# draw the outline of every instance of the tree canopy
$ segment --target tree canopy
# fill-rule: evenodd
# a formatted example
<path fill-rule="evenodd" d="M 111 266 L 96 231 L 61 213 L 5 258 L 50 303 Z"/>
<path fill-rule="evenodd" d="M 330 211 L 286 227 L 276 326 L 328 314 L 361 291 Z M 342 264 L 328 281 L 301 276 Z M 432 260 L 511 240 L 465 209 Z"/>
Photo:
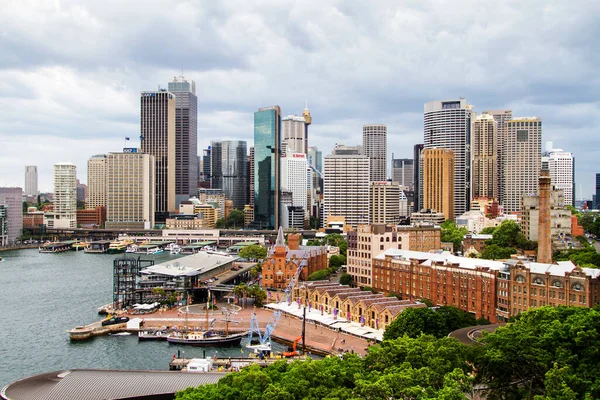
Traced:
<path fill-rule="evenodd" d="M 244 211 L 237 209 L 233 209 L 229 214 L 227 218 L 221 218 L 216 221 L 216 227 L 221 229 L 226 228 L 242 228 L 244 225 Z"/>
<path fill-rule="evenodd" d="M 351 275 L 347 273 L 343 273 L 340 277 L 340 279 L 339 283 L 342 285 L 350 285 L 353 283 L 353 279 Z"/>
<path fill-rule="evenodd" d="M 240 257 L 255 261 L 261 259 L 265 259 L 267 255 L 267 251 L 265 247 L 257 244 L 253 245 L 246 246 L 240 250 L 238 254 Z"/>
<path fill-rule="evenodd" d="M 452 221 L 448 220 L 441 224 L 442 229 L 441 234 L 441 242 L 449 242 L 453 243 L 454 248 L 454 252 L 461 251 L 463 238 L 469 232 L 465 227 L 457 228 L 456 224 Z"/>
<path fill-rule="evenodd" d="M 537 247 L 537 243 L 529 240 L 521 232 L 520 226 L 515 221 L 509 220 L 505 220 L 498 226 L 493 228 L 489 227 L 482 230 L 481 234 L 492 234 L 493 238 L 487 241 L 485 249 L 479 254 L 479 258 L 493 260 L 510 258 L 510 256 L 517 253 L 518 249 L 523 250 L 533 250 Z"/>

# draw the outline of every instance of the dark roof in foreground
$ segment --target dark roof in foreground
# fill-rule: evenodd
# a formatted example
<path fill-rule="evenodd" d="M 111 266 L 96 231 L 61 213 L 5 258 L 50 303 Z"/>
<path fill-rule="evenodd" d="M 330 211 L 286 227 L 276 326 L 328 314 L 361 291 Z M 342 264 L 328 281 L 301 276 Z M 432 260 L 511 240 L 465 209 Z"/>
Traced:
<path fill-rule="evenodd" d="M 1 398 L 9 400 L 61 400 L 68 399 L 89 400 L 122 399 L 174 393 L 191 386 L 195 387 L 207 384 L 215 384 L 226 373 L 187 373 L 176 371 L 132 371 L 110 370 L 62 370 L 38 375 L 22 379 L 4 387 L 0 393 Z"/>

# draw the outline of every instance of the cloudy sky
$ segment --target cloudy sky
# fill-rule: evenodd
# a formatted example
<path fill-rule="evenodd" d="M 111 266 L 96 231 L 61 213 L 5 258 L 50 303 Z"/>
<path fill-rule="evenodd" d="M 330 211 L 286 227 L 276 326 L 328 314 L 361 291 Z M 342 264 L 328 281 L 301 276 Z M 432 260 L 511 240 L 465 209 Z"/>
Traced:
<path fill-rule="evenodd" d="M 86 161 L 91 155 L 121 150 L 127 136 L 132 138 L 130 145 L 139 145 L 139 92 L 154 89 L 181 74 L 196 81 L 199 109 L 199 150 L 215 138 L 253 141 L 253 112 L 263 106 L 280 104 L 283 115 L 301 113 L 306 98 L 313 117 L 308 140 L 328 155 L 335 143 L 360 144 L 363 123 L 387 123 L 389 149 L 397 157 L 412 157 L 412 146 L 423 141 L 423 102 L 463 97 L 478 110 L 512 108 L 514 116 L 540 116 L 543 120 L 543 139 L 576 155 L 577 197 L 591 198 L 600 152 L 600 90 L 599 1 L 495 0 L 452 1 L 276 0 L 193 1 L 155 0 L 0 0 L 3 22 L 0 28 L 0 186 L 23 186 L 25 164 L 39 165 L 41 191 L 52 191 L 52 164 L 67 161 L 77 164 L 80 181 L 86 182 Z"/>

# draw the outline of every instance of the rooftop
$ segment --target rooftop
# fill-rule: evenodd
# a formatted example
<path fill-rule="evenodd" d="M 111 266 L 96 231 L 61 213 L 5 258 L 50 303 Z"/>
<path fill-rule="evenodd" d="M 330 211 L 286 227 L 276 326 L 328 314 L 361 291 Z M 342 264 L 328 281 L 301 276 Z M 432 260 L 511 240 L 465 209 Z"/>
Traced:
<path fill-rule="evenodd" d="M 204 252 L 198 252 L 196 254 L 180 258 L 175 261 L 170 261 L 154 265 L 144 269 L 141 272 L 145 274 L 156 274 L 170 276 L 192 276 L 207 272 L 226 263 L 229 263 L 239 258 L 237 256 L 221 255 Z"/>

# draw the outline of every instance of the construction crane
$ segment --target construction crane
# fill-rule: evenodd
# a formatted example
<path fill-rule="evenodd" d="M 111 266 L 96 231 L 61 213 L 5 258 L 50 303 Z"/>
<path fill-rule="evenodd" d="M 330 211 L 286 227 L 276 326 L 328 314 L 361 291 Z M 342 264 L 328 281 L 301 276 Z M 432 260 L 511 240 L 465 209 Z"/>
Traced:
<path fill-rule="evenodd" d="M 261 333 L 256 315 L 256 313 L 253 313 L 248 339 L 250 345 L 253 345 L 253 338 L 255 333 L 258 335 L 259 343 L 254 342 L 254 344 L 259 344 L 263 346 L 268 344 L 270 345 L 271 334 L 275 329 L 281 317 L 282 311 L 278 309 L 276 309 L 271 316 L 263 333 Z M 306 264 L 306 260 L 302 260 L 295 273 L 290 280 L 283 294 L 283 301 L 290 303 L 291 293 L 295 287 L 303 268 Z"/>

